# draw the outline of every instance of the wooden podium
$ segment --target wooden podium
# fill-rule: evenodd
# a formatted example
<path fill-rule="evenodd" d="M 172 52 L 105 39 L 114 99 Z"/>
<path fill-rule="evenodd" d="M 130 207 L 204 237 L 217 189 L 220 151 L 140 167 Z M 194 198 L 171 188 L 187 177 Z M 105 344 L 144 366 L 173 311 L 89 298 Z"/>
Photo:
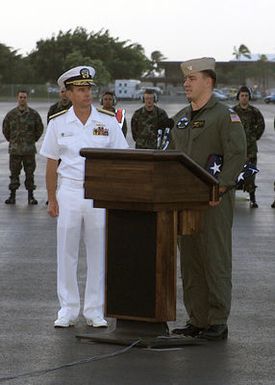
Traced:
<path fill-rule="evenodd" d="M 208 207 L 209 199 L 218 200 L 218 181 L 182 152 L 174 151 L 144 150 L 115 150 L 84 148 L 79 152 L 85 159 L 85 198 L 94 199 L 94 207 L 107 209 L 106 239 L 105 316 L 117 319 L 117 328 L 110 333 L 93 334 L 76 336 L 80 338 L 88 338 L 93 341 L 123 344 L 129 344 L 139 338 L 141 346 L 153 346 L 158 336 L 168 336 L 168 328 L 166 322 L 176 320 L 176 256 L 177 246 L 176 242 L 178 234 L 191 234 L 199 230 L 200 220 L 204 209 Z"/>

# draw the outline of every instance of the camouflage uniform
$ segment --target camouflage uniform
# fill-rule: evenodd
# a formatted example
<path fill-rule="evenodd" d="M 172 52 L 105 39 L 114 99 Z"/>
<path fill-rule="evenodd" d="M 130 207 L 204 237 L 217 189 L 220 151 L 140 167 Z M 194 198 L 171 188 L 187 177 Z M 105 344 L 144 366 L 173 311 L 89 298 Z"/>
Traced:
<path fill-rule="evenodd" d="M 68 103 L 65 104 L 61 102 L 63 101 L 58 101 L 58 102 L 54 104 L 51 106 L 50 107 L 47 114 L 47 123 L 48 125 L 51 116 L 55 115 L 55 114 L 64 110 L 68 110 L 71 106 L 72 104 L 70 100 Z"/>
<path fill-rule="evenodd" d="M 255 107 L 251 105 L 244 109 L 238 104 L 233 107 L 234 111 L 237 113 L 240 118 L 245 131 L 247 144 L 247 159 L 256 166 L 257 164 L 257 155 L 258 149 L 257 142 L 261 137 L 264 131 L 265 127 L 265 123 L 264 118 L 260 111 Z M 253 178 L 249 178 L 248 182 L 244 184 L 243 189 L 251 194 L 255 196 L 255 191 L 256 187 L 255 182 L 255 175 Z"/>
<path fill-rule="evenodd" d="M 158 129 L 164 125 L 164 123 L 168 118 L 167 113 L 162 109 L 156 106 L 155 105 L 153 111 L 149 111 L 144 107 L 143 107 L 135 111 L 132 117 L 131 122 L 131 126 L 132 134 L 133 138 L 136 143 L 136 148 L 151 149 L 157 149 L 157 139 Z"/>
<path fill-rule="evenodd" d="M 17 107 L 8 112 L 3 121 L 3 133 L 6 139 L 9 143 L 10 165 L 10 172 L 11 172 L 9 188 L 12 192 L 18 189 L 20 185 L 19 176 L 23 165 L 26 176 L 25 186 L 28 191 L 33 191 L 36 187 L 34 184 L 34 173 L 36 166 L 35 158 L 36 150 L 35 144 L 41 136 L 43 132 L 43 124 L 40 116 L 36 111 L 29 107 L 21 110 Z"/>

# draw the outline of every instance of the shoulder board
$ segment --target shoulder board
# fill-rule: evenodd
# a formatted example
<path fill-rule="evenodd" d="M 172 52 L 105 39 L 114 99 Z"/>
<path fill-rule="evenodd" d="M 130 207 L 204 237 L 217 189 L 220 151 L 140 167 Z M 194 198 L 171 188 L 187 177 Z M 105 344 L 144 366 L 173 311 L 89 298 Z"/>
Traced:
<path fill-rule="evenodd" d="M 67 112 L 69 110 L 66 109 L 61 111 L 60 111 L 54 114 L 49 116 L 49 120 L 50 120 L 63 114 Z"/>
<path fill-rule="evenodd" d="M 98 112 L 106 114 L 110 116 L 115 117 L 115 113 L 112 112 L 104 109 L 102 108 L 96 108 Z"/>

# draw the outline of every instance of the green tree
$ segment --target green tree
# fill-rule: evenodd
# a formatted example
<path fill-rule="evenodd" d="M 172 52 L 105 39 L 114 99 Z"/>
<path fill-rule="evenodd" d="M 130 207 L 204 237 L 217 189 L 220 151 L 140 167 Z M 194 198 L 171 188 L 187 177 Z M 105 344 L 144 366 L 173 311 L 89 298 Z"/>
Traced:
<path fill-rule="evenodd" d="M 232 55 L 236 57 L 234 58 L 239 61 L 241 58 L 243 56 L 247 58 L 251 59 L 251 53 L 247 46 L 243 44 L 241 44 L 238 48 L 235 46 L 234 46 Z"/>
<path fill-rule="evenodd" d="M 97 86 L 100 86 L 109 83 L 111 79 L 111 75 L 110 74 L 106 69 L 102 61 L 97 59 L 91 59 L 90 57 L 86 57 L 82 56 L 81 52 L 77 50 L 67 55 L 66 59 L 65 60 L 65 64 L 66 68 L 71 68 L 75 66 L 78 66 L 80 62 L 84 65 L 91 66 L 95 68 L 96 69 L 95 82 Z"/>
<path fill-rule="evenodd" d="M 139 78 L 149 66 L 149 60 L 145 57 L 143 46 L 127 41 L 120 41 L 116 38 L 111 37 L 108 30 L 102 30 L 98 32 L 87 33 L 86 29 L 79 27 L 72 32 L 71 30 L 65 32 L 60 31 L 57 36 L 53 36 L 49 39 L 41 40 L 36 43 L 36 49 L 30 55 L 30 59 L 35 71 L 37 77 L 43 82 L 54 82 L 62 72 L 68 69 L 68 55 L 77 53 L 79 60 L 101 60 L 100 70 L 98 73 L 102 72 L 101 81 L 109 79 L 109 73 L 111 79 L 122 78 Z M 80 61 L 76 64 L 81 65 Z"/>
<path fill-rule="evenodd" d="M 18 55 L 16 50 L 11 50 L 11 48 L 6 46 L 6 45 L 0 43 L 0 81 L 1 83 L 14 82 L 14 81 L 18 76 L 18 64 L 20 60 L 20 55 Z"/>

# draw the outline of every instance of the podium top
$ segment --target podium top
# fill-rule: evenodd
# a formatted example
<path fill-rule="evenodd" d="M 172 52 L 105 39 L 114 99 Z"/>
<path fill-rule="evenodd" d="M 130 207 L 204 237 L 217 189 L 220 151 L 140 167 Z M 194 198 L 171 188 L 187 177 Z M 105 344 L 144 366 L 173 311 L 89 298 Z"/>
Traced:
<path fill-rule="evenodd" d="M 210 174 L 203 168 L 194 161 L 187 155 L 181 151 L 171 150 L 161 151 L 163 150 L 131 149 L 125 150 L 111 149 L 85 148 L 80 149 L 80 155 L 88 159 L 122 160 L 148 161 L 149 162 L 158 161 L 156 162 L 162 161 L 166 162 L 173 161 L 173 162 L 177 161 L 184 165 L 188 169 L 205 183 L 212 186 L 219 184 L 218 180 Z"/>

